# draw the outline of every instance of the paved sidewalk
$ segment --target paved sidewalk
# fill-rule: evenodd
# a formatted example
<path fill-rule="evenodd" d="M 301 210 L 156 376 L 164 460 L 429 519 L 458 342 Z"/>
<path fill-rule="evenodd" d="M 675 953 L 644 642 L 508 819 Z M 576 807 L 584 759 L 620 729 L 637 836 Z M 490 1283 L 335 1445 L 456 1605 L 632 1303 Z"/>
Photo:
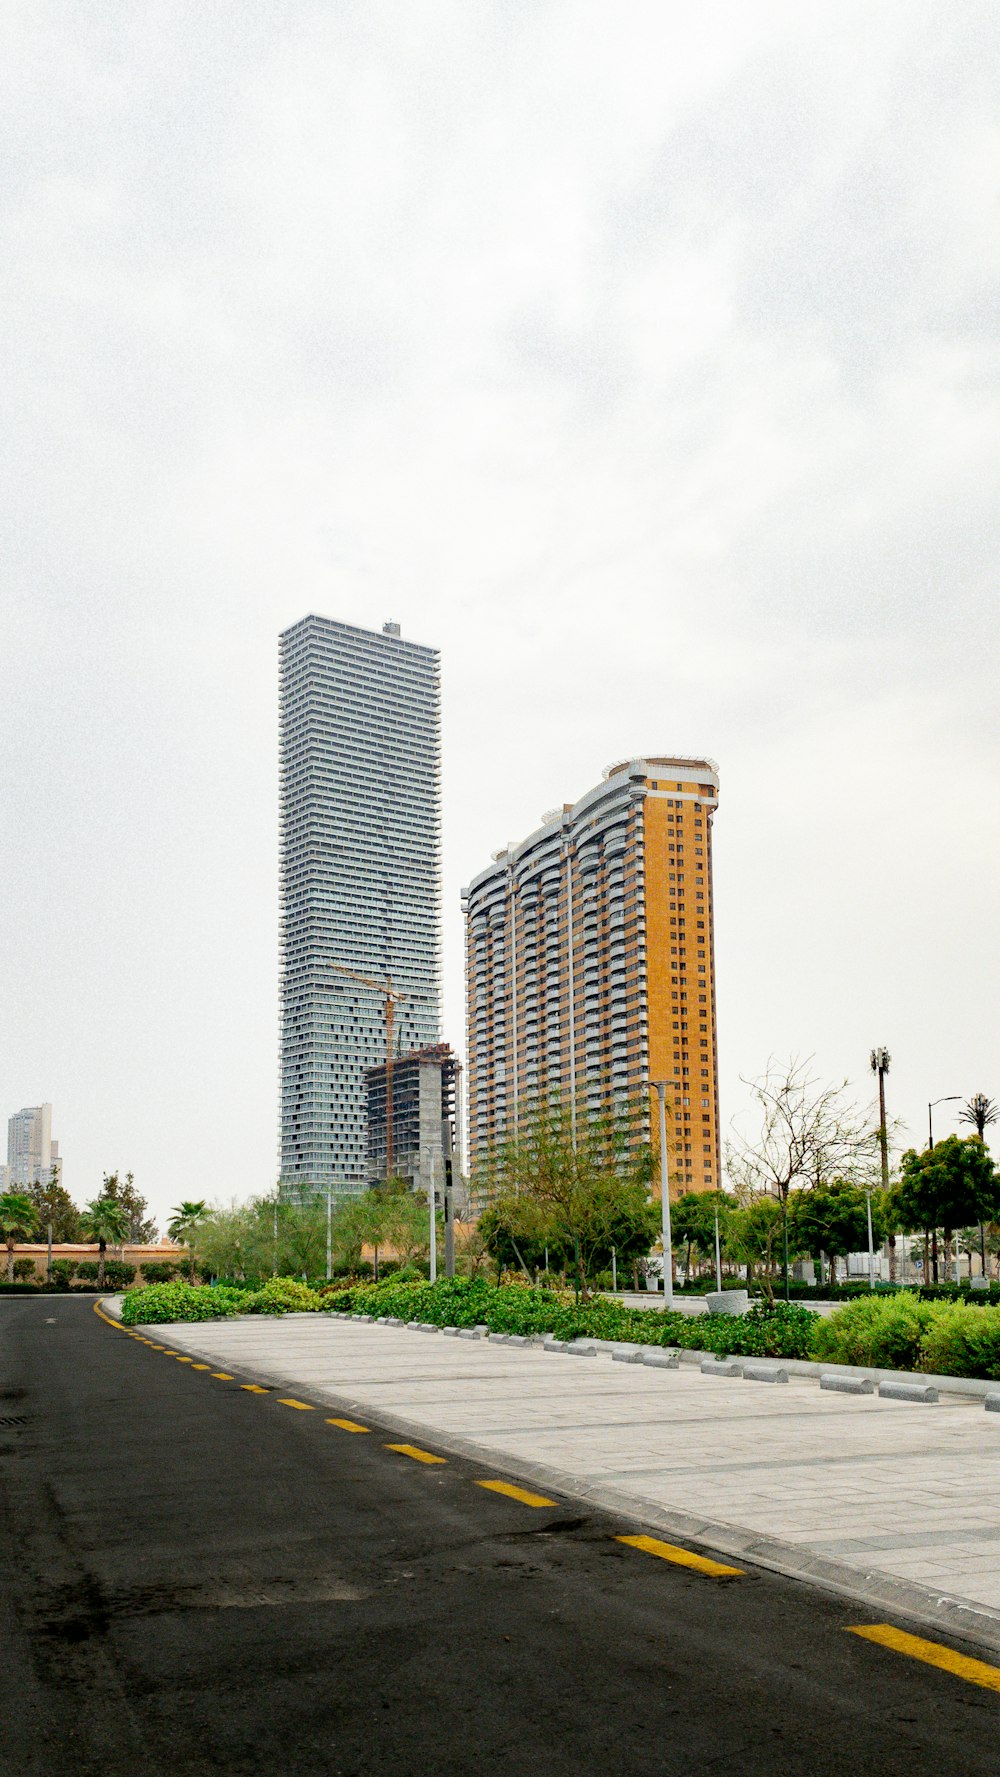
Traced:
<path fill-rule="evenodd" d="M 774 1385 L 702 1375 L 694 1364 L 675 1371 L 510 1347 L 314 1315 L 168 1326 L 155 1336 L 265 1382 L 274 1381 L 438 1439 L 439 1447 L 470 1452 L 594 1502 L 886 1605 L 942 1620 L 1000 1645 L 1000 1414 L 985 1413 L 981 1401 L 944 1396 L 936 1406 L 826 1393 L 812 1379 Z"/>

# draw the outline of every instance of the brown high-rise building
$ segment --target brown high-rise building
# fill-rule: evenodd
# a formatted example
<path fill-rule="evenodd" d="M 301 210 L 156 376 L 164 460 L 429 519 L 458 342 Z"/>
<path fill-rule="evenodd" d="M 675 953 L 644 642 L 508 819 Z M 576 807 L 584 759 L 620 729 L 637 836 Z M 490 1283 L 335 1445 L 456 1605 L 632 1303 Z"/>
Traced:
<path fill-rule="evenodd" d="M 718 767 L 703 757 L 637 758 L 611 767 L 600 785 L 550 815 L 523 843 L 504 848 L 465 890 L 469 1101 L 468 1154 L 471 1175 L 482 1169 L 495 1142 L 513 1134 L 531 1102 L 559 1098 L 585 1116 L 614 1105 L 650 1103 L 650 1135 L 657 1142 L 651 1080 L 666 1079 L 668 1086 L 670 1167 L 673 1192 L 721 1186 L 712 869 L 712 822 L 718 799 Z"/>

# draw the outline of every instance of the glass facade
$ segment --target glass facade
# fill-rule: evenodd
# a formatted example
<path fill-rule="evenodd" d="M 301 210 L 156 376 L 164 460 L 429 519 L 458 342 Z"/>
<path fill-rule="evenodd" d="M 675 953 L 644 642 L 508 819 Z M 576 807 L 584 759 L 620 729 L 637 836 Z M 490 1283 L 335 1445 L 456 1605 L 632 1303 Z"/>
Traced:
<path fill-rule="evenodd" d="M 310 615 L 282 634 L 280 641 L 281 939 L 281 1060 L 280 1177 L 292 1191 L 309 1186 L 359 1192 L 367 1183 L 366 1070 L 386 1060 L 385 999 L 340 970 L 391 983 L 396 994 L 394 1049 L 402 1053 L 438 1042 L 440 1014 L 440 812 L 439 657 L 437 651 L 402 639 L 394 623 L 375 633 Z"/>

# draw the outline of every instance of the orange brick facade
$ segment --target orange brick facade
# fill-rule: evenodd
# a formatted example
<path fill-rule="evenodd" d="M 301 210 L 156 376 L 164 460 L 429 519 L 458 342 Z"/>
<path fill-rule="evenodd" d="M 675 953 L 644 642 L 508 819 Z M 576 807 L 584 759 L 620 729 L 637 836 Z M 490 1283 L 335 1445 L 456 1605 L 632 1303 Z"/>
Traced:
<path fill-rule="evenodd" d="M 516 1130 L 519 1113 L 539 1098 L 559 1097 L 586 1115 L 614 1103 L 646 1103 L 651 1078 L 669 1081 L 669 1152 L 673 1191 L 714 1188 L 721 1183 L 713 922 L 711 825 L 718 798 L 718 774 L 712 761 L 687 758 L 649 758 L 618 764 L 581 801 L 553 812 L 527 841 L 501 851 L 465 892 L 470 1172 L 480 1171 L 495 1141 Z"/>

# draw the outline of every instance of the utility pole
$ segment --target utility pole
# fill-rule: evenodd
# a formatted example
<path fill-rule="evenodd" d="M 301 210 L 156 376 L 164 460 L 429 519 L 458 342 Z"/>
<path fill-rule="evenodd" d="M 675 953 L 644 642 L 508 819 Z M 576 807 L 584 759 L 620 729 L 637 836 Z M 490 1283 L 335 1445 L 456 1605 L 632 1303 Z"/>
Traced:
<path fill-rule="evenodd" d="M 871 1069 L 878 1076 L 879 1106 L 880 1117 L 879 1126 L 879 1136 L 881 1160 L 881 1181 L 883 1190 L 888 1191 L 889 1181 L 888 1148 L 885 1095 L 885 1077 L 889 1070 L 891 1058 L 887 1048 L 872 1048 L 870 1056 Z"/>
<path fill-rule="evenodd" d="M 332 1190 L 328 1187 L 326 1193 L 326 1281 L 330 1282 L 332 1278 Z"/>

